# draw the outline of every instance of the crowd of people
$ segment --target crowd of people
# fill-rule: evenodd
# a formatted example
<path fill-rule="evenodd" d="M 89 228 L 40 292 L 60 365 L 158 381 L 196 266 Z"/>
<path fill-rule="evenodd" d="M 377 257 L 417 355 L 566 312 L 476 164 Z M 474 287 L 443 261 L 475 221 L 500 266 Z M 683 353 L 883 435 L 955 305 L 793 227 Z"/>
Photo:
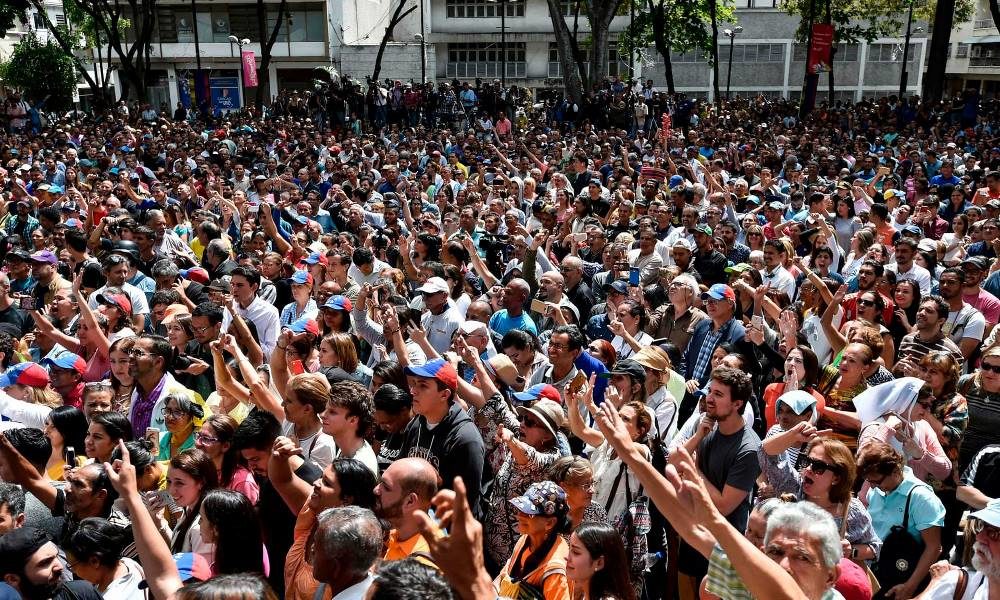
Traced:
<path fill-rule="evenodd" d="M 11 119 L 0 147 L 0 598 L 199 598 L 522 600 L 992 598 L 1000 588 L 1000 368 L 1000 113 L 990 100 L 970 107 L 893 98 L 820 108 L 802 121 L 790 102 L 753 98 L 712 105 L 615 80 L 583 106 L 518 115 L 496 86 L 462 84 L 463 123 L 365 108 L 361 126 L 293 104 L 287 94 L 263 118 L 248 110 L 216 117 L 122 109 L 58 120 L 38 128 Z"/>

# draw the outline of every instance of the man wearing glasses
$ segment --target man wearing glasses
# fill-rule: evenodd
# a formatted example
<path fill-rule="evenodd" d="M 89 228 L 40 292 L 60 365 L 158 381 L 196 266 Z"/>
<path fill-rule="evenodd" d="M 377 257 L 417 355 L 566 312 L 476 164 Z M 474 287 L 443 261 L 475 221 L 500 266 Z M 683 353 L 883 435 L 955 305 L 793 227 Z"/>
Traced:
<path fill-rule="evenodd" d="M 928 588 L 920 597 L 924 600 L 971 600 L 992 598 L 1000 587 L 1000 500 L 994 500 L 981 509 L 970 514 L 970 530 L 974 537 L 967 542 L 973 542 L 972 566 L 976 570 L 972 571 L 948 565 L 934 565 L 931 570 L 932 578 Z"/>

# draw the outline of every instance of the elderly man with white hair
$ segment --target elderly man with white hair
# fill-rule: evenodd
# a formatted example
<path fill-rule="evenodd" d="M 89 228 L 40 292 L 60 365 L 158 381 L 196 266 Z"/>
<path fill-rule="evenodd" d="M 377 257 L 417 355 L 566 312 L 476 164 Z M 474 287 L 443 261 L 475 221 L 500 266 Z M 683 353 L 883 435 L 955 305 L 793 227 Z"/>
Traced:
<path fill-rule="evenodd" d="M 997 597 L 1000 592 L 1000 500 L 993 500 L 982 509 L 970 514 L 973 547 L 972 564 L 974 571 L 951 566 L 946 563 L 939 563 L 931 568 L 932 580 L 924 592 L 918 596 L 916 600 L 986 600 Z"/>

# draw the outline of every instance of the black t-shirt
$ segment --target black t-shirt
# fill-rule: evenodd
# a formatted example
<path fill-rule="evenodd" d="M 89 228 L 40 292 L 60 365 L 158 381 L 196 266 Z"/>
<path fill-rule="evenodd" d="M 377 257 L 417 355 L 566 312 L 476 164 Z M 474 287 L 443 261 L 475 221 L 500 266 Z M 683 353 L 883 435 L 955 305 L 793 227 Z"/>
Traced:
<path fill-rule="evenodd" d="M 34 323 L 27 313 L 12 305 L 5 310 L 0 311 L 0 323 L 10 323 L 17 327 L 21 332 L 22 337 L 34 328 Z"/>
<path fill-rule="evenodd" d="M 265 546 L 270 557 L 286 557 L 293 541 L 296 516 L 289 508 L 269 480 L 262 478 L 258 480 L 260 489 L 257 506 L 257 511 L 261 521 Z M 307 483 L 311 484 L 321 477 L 323 471 L 311 462 L 305 462 L 295 471 L 295 475 Z M 277 568 L 272 568 L 267 580 L 274 590 L 285 590 L 284 569 L 279 565 L 284 562 L 282 558 Z"/>
<path fill-rule="evenodd" d="M 975 456 L 970 464 L 961 477 L 961 484 L 974 487 L 988 497 L 993 498 L 1000 497 L 1000 444 L 992 444 L 982 448 Z"/>
<path fill-rule="evenodd" d="M 758 452 L 761 446 L 761 441 L 757 434 L 744 426 L 738 432 L 728 435 L 722 434 L 717 428 L 709 433 L 698 446 L 698 466 L 709 482 L 722 492 L 726 485 L 748 492 L 743 501 L 726 518 L 738 531 L 745 531 L 750 509 L 750 493 L 760 472 Z"/>

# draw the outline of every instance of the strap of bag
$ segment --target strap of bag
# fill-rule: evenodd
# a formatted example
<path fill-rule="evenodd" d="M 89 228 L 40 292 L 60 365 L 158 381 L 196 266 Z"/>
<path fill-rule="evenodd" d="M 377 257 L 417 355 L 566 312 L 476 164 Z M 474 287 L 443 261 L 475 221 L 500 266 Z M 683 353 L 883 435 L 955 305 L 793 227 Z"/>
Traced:
<path fill-rule="evenodd" d="M 605 511 L 609 513 L 613 502 L 622 479 L 625 474 L 626 466 L 624 462 L 621 462 L 619 471 L 616 477 L 607 500 L 606 502 Z M 628 494 L 628 484 L 626 480 L 626 491 Z"/>
<path fill-rule="evenodd" d="M 840 528 L 839 535 L 841 539 L 844 539 L 845 537 L 848 521 L 848 515 L 849 513 L 851 500 L 853 499 L 853 494 L 851 494 L 845 504 L 842 515 L 842 522 Z"/>
<path fill-rule="evenodd" d="M 909 509 L 911 497 L 913 493 L 921 485 L 914 485 L 908 493 L 907 498 L 904 509 L 904 517 L 902 525 L 903 530 L 906 531 L 908 530 L 908 519 Z"/>
<path fill-rule="evenodd" d="M 953 598 L 953 600 L 961 600 L 963 597 L 967 588 L 969 578 L 968 573 L 964 568 L 960 568 Z"/>

